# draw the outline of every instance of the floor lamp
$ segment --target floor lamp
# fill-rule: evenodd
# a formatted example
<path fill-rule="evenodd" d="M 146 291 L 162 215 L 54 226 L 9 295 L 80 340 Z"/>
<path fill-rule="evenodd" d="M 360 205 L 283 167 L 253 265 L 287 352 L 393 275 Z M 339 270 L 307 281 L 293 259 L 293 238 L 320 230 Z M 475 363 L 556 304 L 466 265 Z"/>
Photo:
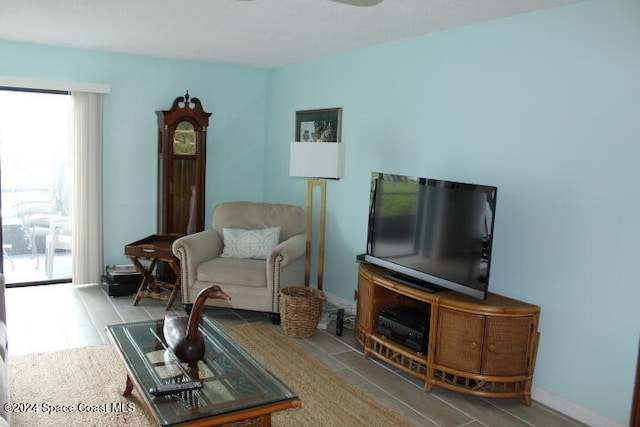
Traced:
<path fill-rule="evenodd" d="M 341 179 L 344 175 L 344 144 L 333 142 L 328 143 L 322 142 L 292 142 L 290 149 L 290 177 L 304 177 L 309 178 L 307 183 L 306 228 L 305 282 L 305 286 L 310 286 L 311 258 L 311 249 L 313 238 L 313 214 L 314 210 L 313 203 L 315 187 L 319 188 L 320 194 L 317 272 L 317 288 L 323 290 L 324 252 L 326 207 L 326 179 Z"/>

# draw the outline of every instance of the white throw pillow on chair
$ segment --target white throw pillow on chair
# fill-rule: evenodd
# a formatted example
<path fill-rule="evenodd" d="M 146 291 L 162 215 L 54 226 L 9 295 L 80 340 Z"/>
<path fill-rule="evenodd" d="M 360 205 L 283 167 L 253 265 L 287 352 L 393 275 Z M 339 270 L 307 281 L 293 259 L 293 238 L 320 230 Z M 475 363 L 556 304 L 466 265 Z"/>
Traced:
<path fill-rule="evenodd" d="M 223 234 L 224 248 L 221 257 L 232 258 L 266 259 L 273 249 L 279 242 L 280 233 L 281 227 L 273 227 L 264 229 L 252 230 L 229 228 L 223 228 Z"/>

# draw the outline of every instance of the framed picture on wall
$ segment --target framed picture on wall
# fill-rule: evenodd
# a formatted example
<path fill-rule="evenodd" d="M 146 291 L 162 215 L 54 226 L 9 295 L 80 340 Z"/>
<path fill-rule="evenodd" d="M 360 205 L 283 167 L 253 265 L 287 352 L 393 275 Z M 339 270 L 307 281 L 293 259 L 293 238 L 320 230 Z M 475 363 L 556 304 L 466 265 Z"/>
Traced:
<path fill-rule="evenodd" d="M 342 108 L 332 108 L 330 109 L 304 110 L 296 112 L 295 141 L 302 142 L 340 142 L 341 136 L 341 120 Z"/>

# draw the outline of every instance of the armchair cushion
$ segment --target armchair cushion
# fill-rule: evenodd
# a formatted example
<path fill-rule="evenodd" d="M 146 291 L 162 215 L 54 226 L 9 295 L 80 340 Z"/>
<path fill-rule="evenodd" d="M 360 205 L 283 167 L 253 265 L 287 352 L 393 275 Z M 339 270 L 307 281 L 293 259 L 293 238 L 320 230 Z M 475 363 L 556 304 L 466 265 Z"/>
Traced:
<path fill-rule="evenodd" d="M 223 234 L 224 248 L 221 257 L 226 258 L 240 258 L 259 259 L 266 260 L 273 249 L 279 242 L 281 227 L 272 227 L 259 230 L 251 230 L 231 228 L 223 228 Z"/>

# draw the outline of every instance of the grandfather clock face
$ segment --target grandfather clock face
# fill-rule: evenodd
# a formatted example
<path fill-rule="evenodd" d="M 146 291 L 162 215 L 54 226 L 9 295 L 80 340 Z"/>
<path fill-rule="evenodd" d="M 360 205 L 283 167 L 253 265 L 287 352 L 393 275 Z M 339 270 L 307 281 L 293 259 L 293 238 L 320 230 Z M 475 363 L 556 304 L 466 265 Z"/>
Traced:
<path fill-rule="evenodd" d="M 188 121 L 180 121 L 176 127 L 173 138 L 173 154 L 178 155 L 196 155 L 196 131 L 192 123 Z"/>

